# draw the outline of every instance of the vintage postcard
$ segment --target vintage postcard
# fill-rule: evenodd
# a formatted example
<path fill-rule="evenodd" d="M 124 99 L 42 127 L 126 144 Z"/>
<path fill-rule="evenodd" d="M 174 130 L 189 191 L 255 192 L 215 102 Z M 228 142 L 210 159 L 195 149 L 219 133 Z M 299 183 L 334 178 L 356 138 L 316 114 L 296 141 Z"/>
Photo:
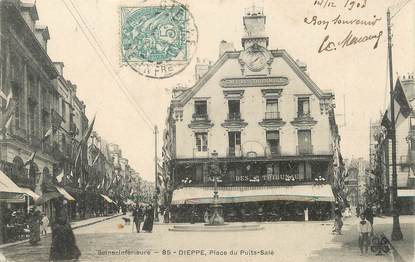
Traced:
<path fill-rule="evenodd" d="M 43 261 L 258 261 L 297 262 L 414 261 L 415 211 L 415 0 L 100 0 L 0 0 L 0 262 Z"/>

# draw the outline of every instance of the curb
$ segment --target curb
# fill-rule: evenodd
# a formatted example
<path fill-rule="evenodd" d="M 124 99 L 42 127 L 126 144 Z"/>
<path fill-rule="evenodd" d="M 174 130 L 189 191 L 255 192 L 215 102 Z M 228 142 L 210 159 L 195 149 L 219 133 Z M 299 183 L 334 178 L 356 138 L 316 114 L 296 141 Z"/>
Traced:
<path fill-rule="evenodd" d="M 72 229 L 73 230 L 84 227 L 92 225 L 112 219 L 117 217 L 122 216 L 122 214 L 118 214 L 110 217 L 107 217 L 103 219 L 89 223 L 83 224 L 84 225 L 75 226 L 71 227 Z M 1 245 L 0 246 L 0 250 L 4 248 L 15 246 L 29 242 L 29 239 L 25 239 L 25 240 L 18 241 Z M 45 238 L 51 235 L 51 233 L 46 234 L 48 235 L 41 236 L 41 240 L 43 238 Z"/>

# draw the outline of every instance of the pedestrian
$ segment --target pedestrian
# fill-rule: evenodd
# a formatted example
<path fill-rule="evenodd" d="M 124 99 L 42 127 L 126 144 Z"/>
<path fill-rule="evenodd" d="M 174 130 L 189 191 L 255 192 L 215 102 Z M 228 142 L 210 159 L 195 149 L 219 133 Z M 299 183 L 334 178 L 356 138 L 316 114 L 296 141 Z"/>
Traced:
<path fill-rule="evenodd" d="M 81 252 L 77 246 L 74 234 L 68 220 L 66 201 L 60 198 L 54 200 L 54 205 L 56 214 L 55 219 L 52 225 L 52 242 L 49 257 L 50 261 L 76 260 L 81 256 Z"/>
<path fill-rule="evenodd" d="M 40 215 L 40 211 L 35 210 L 35 208 L 32 208 L 29 214 L 28 219 L 28 223 L 30 232 L 30 236 L 29 241 L 31 245 L 37 245 L 40 240 L 40 219 L 41 221 Z"/>
<path fill-rule="evenodd" d="M 372 209 L 370 204 L 369 203 L 363 213 L 366 219 L 370 223 L 372 228 L 373 228 L 374 217 Z"/>
<path fill-rule="evenodd" d="M 334 211 L 335 218 L 334 216 L 334 228 L 333 232 L 337 233 L 337 234 L 341 235 L 341 230 L 343 225 L 342 218 L 342 213 L 340 208 L 337 204 Z"/>
<path fill-rule="evenodd" d="M 144 215 L 142 210 L 140 206 L 138 204 L 137 206 L 133 211 L 133 221 L 136 227 L 136 228 L 137 233 L 140 233 L 141 224 L 143 221 L 143 219 Z"/>
<path fill-rule="evenodd" d="M 208 209 L 206 209 L 204 215 L 204 220 L 207 225 L 209 222 L 209 213 Z"/>
<path fill-rule="evenodd" d="M 359 243 L 359 247 L 361 252 L 361 255 L 363 255 L 363 248 L 366 254 L 367 253 L 369 244 L 369 233 L 372 232 L 372 228 L 370 222 L 368 222 L 363 214 L 360 216 L 360 220 L 358 226 L 359 240 L 358 238 Z"/>
<path fill-rule="evenodd" d="M 47 235 L 47 228 L 49 225 L 49 221 L 48 217 L 44 214 L 42 214 L 41 227 L 41 235 Z"/>
<path fill-rule="evenodd" d="M 153 228 L 154 214 L 154 210 L 151 204 L 146 208 L 145 214 L 145 218 L 142 230 L 147 232 L 150 233 L 151 233 Z"/>

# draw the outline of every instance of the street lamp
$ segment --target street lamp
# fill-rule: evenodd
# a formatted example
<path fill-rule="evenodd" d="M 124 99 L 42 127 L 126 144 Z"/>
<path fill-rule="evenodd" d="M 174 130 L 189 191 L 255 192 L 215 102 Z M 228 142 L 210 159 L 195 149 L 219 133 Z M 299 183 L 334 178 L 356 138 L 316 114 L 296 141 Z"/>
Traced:
<path fill-rule="evenodd" d="M 222 216 L 222 205 L 219 204 L 218 185 L 217 187 L 218 178 L 221 178 L 221 171 L 217 161 L 218 155 L 218 154 L 215 149 L 211 154 L 212 158 L 212 164 L 211 162 L 209 173 L 210 177 L 214 179 L 214 189 L 213 202 L 210 206 L 213 211 L 213 213 L 210 219 L 209 220 L 209 224 L 212 225 L 222 225 L 224 224 L 224 220 Z"/>

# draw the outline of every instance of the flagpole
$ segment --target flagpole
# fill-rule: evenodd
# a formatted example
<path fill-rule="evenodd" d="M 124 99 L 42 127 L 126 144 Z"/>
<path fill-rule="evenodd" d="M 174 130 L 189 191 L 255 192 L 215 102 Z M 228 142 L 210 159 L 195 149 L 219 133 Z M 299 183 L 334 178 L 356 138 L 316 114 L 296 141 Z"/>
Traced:
<path fill-rule="evenodd" d="M 393 77 L 392 48 L 392 43 L 391 22 L 390 11 L 388 8 L 387 13 L 387 19 L 388 41 L 388 53 L 389 71 L 390 93 L 390 106 L 391 126 L 389 132 L 391 138 L 392 146 L 392 185 L 391 190 L 392 204 L 393 224 L 393 228 L 391 238 L 393 240 L 403 240 L 403 235 L 400 227 L 399 216 L 399 212 L 397 206 L 398 199 L 397 198 L 397 179 L 396 156 L 396 139 L 395 126 L 394 89 Z"/>
<path fill-rule="evenodd" d="M 154 211 L 155 221 L 158 221 L 158 190 L 157 192 L 158 184 L 158 166 L 157 147 L 157 142 L 158 128 L 156 124 L 154 128 L 155 142 L 155 181 L 155 185 L 154 204 Z"/>

